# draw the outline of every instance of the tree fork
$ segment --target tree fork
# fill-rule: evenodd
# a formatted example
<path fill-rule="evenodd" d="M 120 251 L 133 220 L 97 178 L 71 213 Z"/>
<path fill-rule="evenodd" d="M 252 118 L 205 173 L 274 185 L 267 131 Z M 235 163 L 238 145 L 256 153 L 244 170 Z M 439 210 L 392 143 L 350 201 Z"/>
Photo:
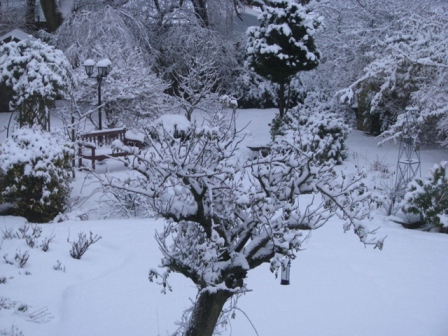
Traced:
<path fill-rule="evenodd" d="M 212 336 L 221 313 L 225 304 L 229 298 L 233 296 L 234 293 L 224 290 L 218 290 L 212 293 L 206 290 L 204 290 L 199 293 L 196 301 L 184 336 Z"/>

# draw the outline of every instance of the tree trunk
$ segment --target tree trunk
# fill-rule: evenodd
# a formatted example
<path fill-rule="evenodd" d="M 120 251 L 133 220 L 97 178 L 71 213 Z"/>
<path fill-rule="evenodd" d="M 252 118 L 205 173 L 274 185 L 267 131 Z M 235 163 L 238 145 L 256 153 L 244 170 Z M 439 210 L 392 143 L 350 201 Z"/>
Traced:
<path fill-rule="evenodd" d="M 55 32 L 62 23 L 63 22 L 62 13 L 60 12 L 58 7 L 57 0 L 40 0 L 41 2 L 41 6 L 46 20 L 47 26 L 50 32 Z"/>
<path fill-rule="evenodd" d="M 285 112 L 286 99 L 285 94 L 285 83 L 281 82 L 283 83 L 279 83 L 278 101 L 279 115 L 280 119 L 283 119 Z"/>
<path fill-rule="evenodd" d="M 233 294 L 227 291 L 219 290 L 217 292 L 213 293 L 206 291 L 200 293 L 193 309 L 187 329 L 184 336 L 212 336 L 223 307 L 226 302 Z"/>

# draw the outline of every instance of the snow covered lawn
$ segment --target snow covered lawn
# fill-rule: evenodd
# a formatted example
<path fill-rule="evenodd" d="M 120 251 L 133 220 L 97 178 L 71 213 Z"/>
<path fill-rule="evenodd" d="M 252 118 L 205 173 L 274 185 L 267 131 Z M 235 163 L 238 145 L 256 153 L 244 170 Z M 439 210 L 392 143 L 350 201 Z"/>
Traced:
<path fill-rule="evenodd" d="M 16 233 L 25 223 L 24 219 L 12 217 L 0 217 L 0 283 L 0 312 L 0 330 L 9 331 L 18 329 L 26 336 L 75 336 L 169 335 L 177 329 L 175 323 L 197 293 L 192 283 L 180 276 L 171 276 L 173 291 L 165 295 L 160 293 L 161 287 L 148 281 L 148 270 L 158 266 L 161 256 L 154 238 L 155 230 L 163 228 L 163 221 L 151 219 L 103 219 L 107 207 L 100 209 L 96 198 L 81 199 L 73 208 L 74 213 L 88 212 L 90 220 L 65 222 L 40 225 L 43 231 L 35 248 L 28 247 L 24 239 L 3 239 L 9 233 Z M 236 319 L 232 320 L 226 335 L 257 335 L 356 336 L 398 335 L 415 336 L 448 336 L 448 235 L 407 230 L 381 216 L 374 218 L 374 224 L 380 226 L 379 235 L 387 237 L 383 251 L 365 248 L 352 233 L 343 234 L 342 223 L 335 219 L 313 233 L 292 265 L 290 286 L 281 286 L 265 266 L 249 273 L 248 284 L 253 291 L 240 298 Z M 372 172 L 375 161 L 394 172 L 399 147 L 390 143 L 378 149 L 376 139 L 353 130 L 348 142 L 349 157 L 343 168 L 350 169 L 356 164 Z M 238 119 L 241 126 L 252 120 L 248 128 L 252 131 L 245 144 L 262 144 L 269 141 L 268 123 L 273 118 L 274 110 L 242 110 Z M 78 232 L 91 232 L 103 238 L 92 245 L 79 261 L 70 257 L 71 242 L 77 239 Z M 423 177 L 434 163 L 448 159 L 447 152 L 442 150 L 424 150 L 421 155 Z M 86 179 L 86 173 L 78 173 L 74 186 L 73 196 L 87 196 L 96 186 L 94 180 Z M 98 167 L 98 171 L 123 170 L 122 166 L 111 161 Z M 22 269 L 14 259 L 15 254 L 23 255 L 28 249 L 30 257 Z M 39 246 L 44 238 L 54 236 L 48 252 L 43 252 Z M 371 183 L 391 183 L 373 174 Z"/>

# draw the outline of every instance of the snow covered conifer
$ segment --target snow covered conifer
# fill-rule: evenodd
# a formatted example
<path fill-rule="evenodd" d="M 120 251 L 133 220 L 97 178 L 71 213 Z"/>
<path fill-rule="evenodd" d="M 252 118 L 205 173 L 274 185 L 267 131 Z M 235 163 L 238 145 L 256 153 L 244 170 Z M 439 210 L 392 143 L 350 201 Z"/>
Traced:
<path fill-rule="evenodd" d="M 316 160 L 322 163 L 329 160 L 334 160 L 334 164 L 341 164 L 347 157 L 347 150 L 345 145 L 350 129 L 343 117 L 337 113 L 337 101 L 333 98 L 325 98 L 324 95 L 317 95 L 310 93 L 305 100 L 304 104 L 300 104 L 292 109 L 288 111 L 284 121 L 277 130 L 277 134 L 273 134 L 273 139 L 280 134 L 285 134 L 293 129 L 300 134 L 298 145 L 303 152 L 313 152 Z"/>
<path fill-rule="evenodd" d="M 246 46 L 247 62 L 249 67 L 258 74 L 279 85 L 278 98 L 279 115 L 282 119 L 288 108 L 288 98 L 287 91 L 291 80 L 299 71 L 310 71 L 319 65 L 320 54 L 314 43 L 314 36 L 321 23 L 320 19 L 300 5 L 291 0 L 269 0 L 258 18 L 260 22 L 260 26 L 249 27 L 247 31 L 248 38 Z"/>
<path fill-rule="evenodd" d="M 26 125 L 30 126 L 39 125 L 44 129 L 48 129 L 49 123 L 48 113 L 53 102 L 58 96 L 67 97 L 74 85 L 74 83 L 71 72 L 71 67 L 63 52 L 39 40 L 26 39 L 19 42 L 10 42 L 0 46 L 0 81 L 13 90 L 13 98 L 11 104 L 11 108 L 19 111 L 19 122 L 21 126 Z"/>
<path fill-rule="evenodd" d="M 444 161 L 435 165 L 428 176 L 424 180 L 417 178 L 412 181 L 409 185 L 409 189 L 405 195 L 402 204 L 403 212 L 410 214 L 419 215 L 420 219 L 426 226 L 429 230 L 435 229 L 448 233 L 448 161 Z"/>

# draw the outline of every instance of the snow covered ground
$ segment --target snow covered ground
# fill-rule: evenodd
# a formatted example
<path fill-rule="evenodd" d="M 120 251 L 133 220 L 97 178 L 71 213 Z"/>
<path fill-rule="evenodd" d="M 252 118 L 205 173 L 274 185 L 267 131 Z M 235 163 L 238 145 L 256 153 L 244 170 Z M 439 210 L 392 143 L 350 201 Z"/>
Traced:
<path fill-rule="evenodd" d="M 163 227 L 162 220 L 144 219 L 103 219 L 109 209 L 97 203 L 95 197 L 86 198 L 96 183 L 86 173 L 78 172 L 72 196 L 79 199 L 73 205 L 73 211 L 89 213 L 89 220 L 40 225 L 43 231 L 37 245 L 46 237 L 55 236 L 48 251 L 44 253 L 39 247 L 29 248 L 23 239 L 1 239 L 9 232 L 17 232 L 25 223 L 24 218 L 0 217 L 0 283 L 0 305 L 0 330 L 10 331 L 16 328 L 26 336 L 75 336 L 170 335 L 176 328 L 175 324 L 196 293 L 192 283 L 180 276 L 172 275 L 173 293 L 160 294 L 161 287 L 148 281 L 148 269 L 157 267 L 161 256 L 154 238 L 154 231 Z M 410 336 L 448 336 L 448 235 L 407 230 L 379 215 L 374 220 L 374 224 L 381 227 L 378 234 L 387 237 L 383 251 L 365 248 L 352 233 L 343 233 L 341 221 L 334 219 L 322 228 L 314 232 L 292 265 L 290 286 L 281 286 L 265 266 L 250 272 L 247 281 L 252 292 L 240 298 L 236 319 L 231 320 L 226 335 L 347 336 L 405 335 Z M 354 130 L 348 139 L 349 157 L 343 168 L 352 170 L 354 165 L 363 166 L 371 173 L 372 182 L 380 186 L 392 182 L 374 169 L 379 165 L 393 173 L 397 159 L 398 145 L 387 144 L 378 149 L 376 139 Z M 238 121 L 241 127 L 250 121 L 248 128 L 252 133 L 245 141 L 245 145 L 266 143 L 269 139 L 268 125 L 274 114 L 275 110 L 244 110 L 239 113 Z M 69 251 L 79 232 L 91 232 L 102 237 L 80 260 L 71 259 Z M 423 150 L 421 154 L 423 177 L 433 164 L 448 159 L 446 150 Z M 14 260 L 15 253 L 23 254 L 28 249 L 30 257 L 24 268 L 19 268 Z M 120 171 L 124 168 L 113 161 L 99 166 L 99 171 Z M 0 123 L 4 124 L 5 114 L 0 114 Z M 6 260 L 13 261 L 14 265 L 7 264 Z"/>

